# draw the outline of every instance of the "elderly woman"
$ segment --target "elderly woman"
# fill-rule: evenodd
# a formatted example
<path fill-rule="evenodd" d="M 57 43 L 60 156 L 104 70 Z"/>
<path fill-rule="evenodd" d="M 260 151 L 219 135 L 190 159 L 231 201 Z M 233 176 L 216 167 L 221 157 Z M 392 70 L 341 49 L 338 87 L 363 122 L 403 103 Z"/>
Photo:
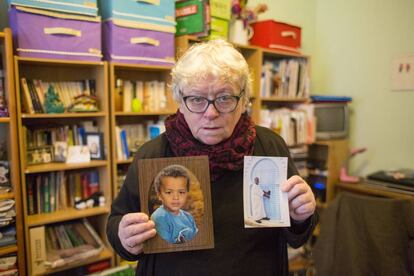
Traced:
<path fill-rule="evenodd" d="M 288 275 L 287 243 L 296 248 L 304 244 L 313 231 L 316 221 L 314 196 L 308 184 L 300 177 L 289 155 L 288 149 L 283 139 L 269 129 L 254 125 L 246 110 L 251 90 L 251 80 L 247 63 L 241 54 L 230 44 L 221 40 L 217 40 L 192 46 L 180 59 L 172 71 L 172 88 L 175 100 L 179 103 L 179 109 L 176 114 L 168 117 L 165 123 L 166 132 L 143 145 L 135 157 L 134 164 L 130 166 L 125 182 L 118 196 L 113 203 L 107 227 L 108 239 L 119 255 L 128 260 L 139 260 L 136 274 L 143 275 Z M 183 156 L 196 156 L 206 154 L 209 158 L 211 182 L 211 190 L 215 245 L 215 249 L 155 254 L 142 253 L 143 243 L 156 235 L 154 223 L 148 218 L 148 214 L 141 213 L 139 205 L 137 159 Z M 288 192 L 291 227 L 285 228 L 244 228 L 243 209 L 243 159 L 245 155 L 266 156 L 289 156 L 288 180 L 282 184 L 282 190 Z"/>

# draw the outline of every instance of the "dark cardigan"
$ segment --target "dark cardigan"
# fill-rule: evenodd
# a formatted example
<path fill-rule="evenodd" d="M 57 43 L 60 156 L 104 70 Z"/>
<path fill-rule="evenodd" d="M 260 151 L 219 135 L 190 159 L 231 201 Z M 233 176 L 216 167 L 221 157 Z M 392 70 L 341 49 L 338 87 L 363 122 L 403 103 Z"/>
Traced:
<path fill-rule="evenodd" d="M 129 260 L 139 260 L 137 275 L 277 275 L 288 275 L 287 243 L 294 247 L 298 247 L 305 243 L 310 236 L 317 222 L 316 214 L 312 216 L 304 223 L 300 225 L 292 224 L 291 228 L 244 228 L 243 211 L 243 171 L 229 172 L 215 182 L 211 183 L 211 192 L 213 216 L 215 249 L 155 254 L 148 254 L 132 255 L 123 248 L 118 237 L 118 226 L 123 214 L 140 211 L 140 205 L 138 189 L 137 159 L 172 157 L 172 153 L 168 146 L 168 142 L 164 134 L 141 147 L 128 171 L 125 182 L 119 194 L 113 203 L 107 226 L 107 233 L 108 239 L 118 254 L 123 258 Z M 256 126 L 257 134 L 254 147 L 255 156 L 290 156 L 286 145 L 282 138 L 268 129 Z M 290 157 L 289 157 L 288 177 L 298 173 Z"/>

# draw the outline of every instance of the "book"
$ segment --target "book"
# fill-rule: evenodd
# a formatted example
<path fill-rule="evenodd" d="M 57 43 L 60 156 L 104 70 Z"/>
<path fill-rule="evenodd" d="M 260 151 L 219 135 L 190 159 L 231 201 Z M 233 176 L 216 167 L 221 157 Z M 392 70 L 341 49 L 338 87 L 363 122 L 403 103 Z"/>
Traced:
<path fill-rule="evenodd" d="M 123 159 L 126 160 L 128 159 L 130 155 L 127 140 L 127 134 L 125 129 L 121 129 L 120 134 L 122 150 L 123 155 Z"/>
<path fill-rule="evenodd" d="M 24 78 L 21 78 L 21 83 L 22 91 L 21 95 L 23 100 L 22 105 L 23 103 L 23 108 L 26 113 L 33 114 L 35 113 L 34 107 L 32 101 L 32 97 L 31 99 L 29 88 L 27 82 L 28 81 Z"/>

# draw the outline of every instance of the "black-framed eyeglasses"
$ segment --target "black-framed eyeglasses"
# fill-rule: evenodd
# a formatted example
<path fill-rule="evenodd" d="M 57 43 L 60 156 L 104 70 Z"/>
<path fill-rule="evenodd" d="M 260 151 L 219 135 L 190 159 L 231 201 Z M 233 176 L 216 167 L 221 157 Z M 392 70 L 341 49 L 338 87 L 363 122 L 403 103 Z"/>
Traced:
<path fill-rule="evenodd" d="M 187 108 L 190 112 L 195 113 L 204 113 L 208 108 L 212 104 L 219 113 L 229 113 L 233 112 L 236 108 L 240 99 L 244 93 L 244 88 L 238 96 L 232 95 L 219 96 L 213 100 L 210 100 L 205 97 L 199 96 L 186 96 L 182 97 Z"/>

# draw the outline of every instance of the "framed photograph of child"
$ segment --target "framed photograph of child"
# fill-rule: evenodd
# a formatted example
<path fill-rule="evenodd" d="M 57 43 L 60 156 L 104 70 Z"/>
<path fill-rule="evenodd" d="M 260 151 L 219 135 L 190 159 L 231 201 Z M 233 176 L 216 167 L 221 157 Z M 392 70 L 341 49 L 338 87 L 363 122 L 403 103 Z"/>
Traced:
<path fill-rule="evenodd" d="M 196 157 L 187 157 L 144 159 L 138 161 L 138 171 L 139 191 L 141 206 L 141 211 L 149 215 L 156 225 L 157 235 L 144 243 L 144 253 L 155 253 L 205 249 L 214 248 L 213 220 L 212 216 L 210 186 L 209 165 L 207 156 L 198 156 Z"/>
<path fill-rule="evenodd" d="M 88 132 L 86 133 L 85 134 L 85 143 L 88 148 L 90 152 L 90 159 L 93 160 L 101 160 L 105 159 L 104 149 L 103 142 L 103 133 L 95 132 Z"/>

